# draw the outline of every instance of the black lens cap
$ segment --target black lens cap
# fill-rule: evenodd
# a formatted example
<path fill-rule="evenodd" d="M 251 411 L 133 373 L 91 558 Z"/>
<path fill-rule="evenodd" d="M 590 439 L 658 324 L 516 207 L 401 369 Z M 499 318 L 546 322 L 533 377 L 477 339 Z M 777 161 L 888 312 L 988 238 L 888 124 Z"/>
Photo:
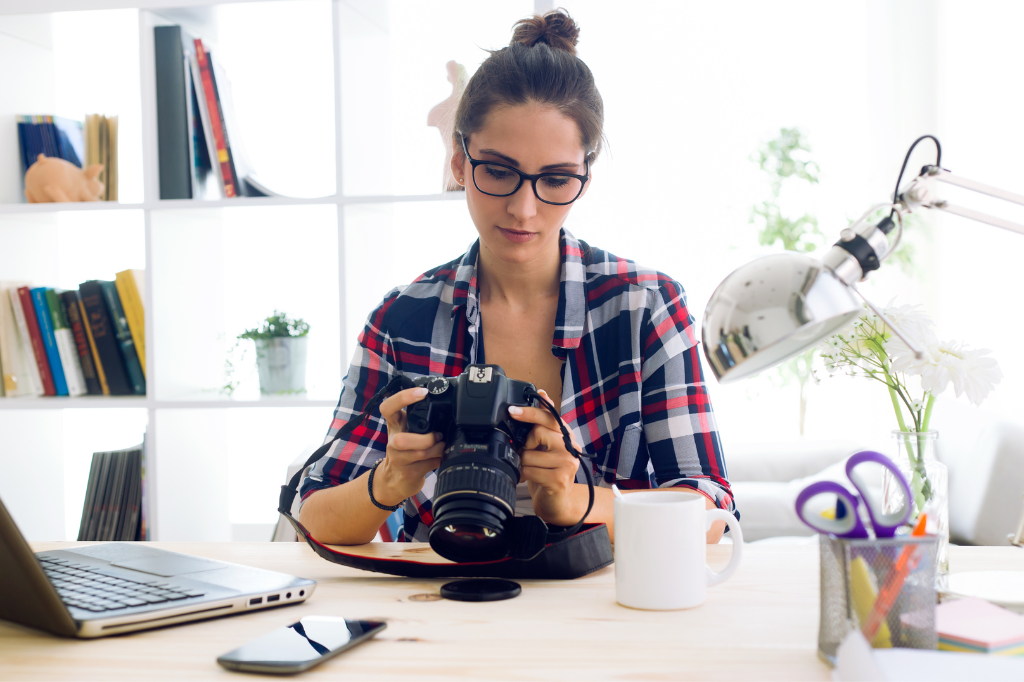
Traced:
<path fill-rule="evenodd" d="M 521 586 L 516 582 L 500 579 L 484 579 L 467 579 L 450 582 L 442 586 L 440 590 L 440 596 L 450 600 L 474 602 L 499 601 L 513 598 L 521 594 Z"/>

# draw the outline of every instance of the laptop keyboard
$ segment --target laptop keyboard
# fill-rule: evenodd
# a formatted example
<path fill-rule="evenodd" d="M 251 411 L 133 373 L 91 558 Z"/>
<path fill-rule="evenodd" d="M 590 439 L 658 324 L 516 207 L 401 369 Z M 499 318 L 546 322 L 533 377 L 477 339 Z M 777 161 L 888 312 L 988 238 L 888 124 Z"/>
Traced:
<path fill-rule="evenodd" d="M 157 580 L 133 581 L 105 573 L 103 567 L 95 567 L 58 558 L 38 557 L 43 569 L 66 605 L 92 612 L 110 611 L 153 604 L 180 602 L 193 598 L 203 596 L 203 592 L 181 587 Z"/>

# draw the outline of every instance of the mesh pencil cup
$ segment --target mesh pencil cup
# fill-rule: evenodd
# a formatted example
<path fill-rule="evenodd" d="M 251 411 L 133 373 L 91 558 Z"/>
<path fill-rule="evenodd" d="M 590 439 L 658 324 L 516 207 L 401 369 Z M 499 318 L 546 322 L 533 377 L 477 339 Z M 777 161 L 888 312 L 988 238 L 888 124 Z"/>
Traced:
<path fill-rule="evenodd" d="M 852 628 L 862 629 L 870 620 L 879 623 L 869 641 L 874 648 L 898 647 L 936 650 L 935 612 L 936 594 L 934 587 L 936 536 L 913 537 L 908 535 L 885 539 L 843 539 L 828 535 L 820 535 L 820 614 L 818 652 L 823 660 L 834 666 L 839 645 Z"/>

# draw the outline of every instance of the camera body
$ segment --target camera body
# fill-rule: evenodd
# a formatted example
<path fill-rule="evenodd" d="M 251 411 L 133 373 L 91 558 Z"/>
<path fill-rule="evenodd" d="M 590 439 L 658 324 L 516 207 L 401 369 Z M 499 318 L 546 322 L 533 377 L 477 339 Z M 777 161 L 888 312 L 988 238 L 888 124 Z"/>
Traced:
<path fill-rule="evenodd" d="M 512 539 L 510 529 L 515 507 L 517 485 L 521 475 L 519 452 L 534 425 L 513 420 L 508 413 L 509 406 L 532 407 L 537 406 L 536 389 L 532 384 L 507 378 L 499 365 L 470 365 L 459 377 L 422 377 L 414 380 L 415 386 L 428 388 L 427 397 L 407 408 L 406 431 L 414 433 L 440 432 L 446 445 L 437 473 L 433 499 L 434 520 L 429 533 L 430 544 L 441 556 L 456 561 L 488 561 L 508 555 Z"/>

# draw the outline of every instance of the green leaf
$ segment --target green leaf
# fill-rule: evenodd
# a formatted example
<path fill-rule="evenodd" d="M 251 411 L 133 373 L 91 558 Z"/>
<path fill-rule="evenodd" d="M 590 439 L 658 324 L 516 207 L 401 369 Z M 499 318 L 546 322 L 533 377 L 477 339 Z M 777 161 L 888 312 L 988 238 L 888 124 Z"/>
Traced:
<path fill-rule="evenodd" d="M 260 326 L 245 331 L 236 338 L 241 339 L 264 339 L 288 337 L 300 337 L 308 334 L 310 327 L 303 319 L 289 319 L 285 313 L 275 310 L 272 315 L 265 319 Z"/>

